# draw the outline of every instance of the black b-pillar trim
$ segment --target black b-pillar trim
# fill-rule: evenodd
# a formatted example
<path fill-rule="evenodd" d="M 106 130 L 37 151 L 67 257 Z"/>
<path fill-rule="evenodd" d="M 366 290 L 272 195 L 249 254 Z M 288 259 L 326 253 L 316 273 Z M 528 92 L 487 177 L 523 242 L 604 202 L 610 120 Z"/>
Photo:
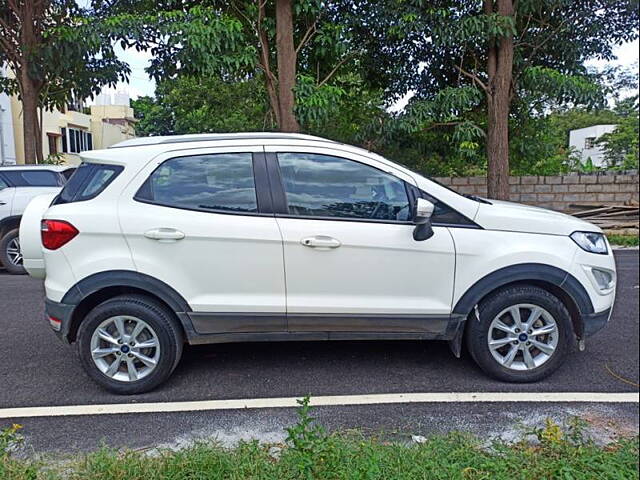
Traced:
<path fill-rule="evenodd" d="M 289 210 L 281 174 L 279 165 L 276 153 L 270 152 L 265 153 L 266 159 L 266 164 L 271 191 L 273 206 L 273 210 L 275 214 L 288 214 Z"/>
<path fill-rule="evenodd" d="M 258 212 L 263 213 L 270 214 L 274 213 L 273 208 L 271 190 L 269 182 L 266 160 L 264 152 L 255 152 L 253 155 L 253 167 L 254 179 L 256 190 L 256 195 L 258 206 Z"/>

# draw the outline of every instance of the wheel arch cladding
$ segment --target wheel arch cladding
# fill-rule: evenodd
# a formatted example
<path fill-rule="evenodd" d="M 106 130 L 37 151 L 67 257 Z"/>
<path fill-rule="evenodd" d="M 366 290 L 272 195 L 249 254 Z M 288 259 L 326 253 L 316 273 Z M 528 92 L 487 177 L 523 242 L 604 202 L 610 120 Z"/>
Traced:
<path fill-rule="evenodd" d="M 192 311 L 186 301 L 175 289 L 163 282 L 150 276 L 138 272 L 121 270 L 96 273 L 87 277 L 75 284 L 64 296 L 61 303 L 75 306 L 71 315 L 71 320 L 68 335 L 68 342 L 74 342 L 81 321 L 89 311 L 97 305 L 116 296 L 129 293 L 135 293 L 148 296 L 160 302 L 176 315 L 176 320 L 186 334 L 190 327 L 184 324 L 184 317 L 183 313 Z"/>
<path fill-rule="evenodd" d="M 21 217 L 20 215 L 16 215 L 12 216 L 6 217 L 0 221 L 0 238 L 2 238 L 5 234 L 14 229 L 19 228 Z"/>
<path fill-rule="evenodd" d="M 526 284 L 538 286 L 548 291 L 560 299 L 569 311 L 576 336 L 581 339 L 584 333 L 583 316 L 594 313 L 593 305 L 586 290 L 574 276 L 561 269 L 550 265 L 531 263 L 524 263 L 501 268 L 487 275 L 472 285 L 457 302 L 453 310 L 453 314 L 460 314 L 466 317 L 470 314 L 476 305 L 493 292 L 508 286 L 519 284 Z"/>

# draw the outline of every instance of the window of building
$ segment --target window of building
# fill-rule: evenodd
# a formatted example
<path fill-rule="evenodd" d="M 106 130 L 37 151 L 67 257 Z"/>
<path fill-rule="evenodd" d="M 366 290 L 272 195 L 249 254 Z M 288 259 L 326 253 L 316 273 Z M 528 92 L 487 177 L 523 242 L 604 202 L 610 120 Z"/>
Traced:
<path fill-rule="evenodd" d="M 584 148 L 587 149 L 592 149 L 596 147 L 596 137 L 586 137 L 585 140 L 585 144 Z"/>
<path fill-rule="evenodd" d="M 54 155 L 58 153 L 58 144 L 57 140 L 59 135 L 50 133 L 47 133 L 47 138 L 48 142 L 49 152 L 50 155 Z"/>
<path fill-rule="evenodd" d="M 62 142 L 63 152 L 68 153 L 79 153 L 86 150 L 93 150 L 92 134 L 88 131 L 74 128 L 62 128 Z"/>

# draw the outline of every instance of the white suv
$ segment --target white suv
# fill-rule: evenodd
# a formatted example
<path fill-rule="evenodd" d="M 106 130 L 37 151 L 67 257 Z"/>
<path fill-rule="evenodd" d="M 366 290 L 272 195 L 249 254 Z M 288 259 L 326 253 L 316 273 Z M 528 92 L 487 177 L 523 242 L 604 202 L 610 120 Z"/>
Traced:
<path fill-rule="evenodd" d="M 0 166 L 0 266 L 4 266 L 10 274 L 25 274 L 22 264 L 18 233 L 21 215 L 32 198 L 45 193 L 59 192 L 72 171 L 74 167 L 64 166 L 38 165 L 30 166 L 21 165 L 17 166 Z"/>
<path fill-rule="evenodd" d="M 45 279 L 47 321 L 64 341 L 78 343 L 80 360 L 91 378 L 114 393 L 130 394 L 148 391 L 168 378 L 180 359 L 183 344 L 298 340 L 431 339 L 448 341 L 454 354 L 459 357 L 464 342 L 481 369 L 503 381 L 530 382 L 544 378 L 561 365 L 575 340 L 582 349 L 585 337 L 601 329 L 609 320 L 615 295 L 616 273 L 611 248 L 599 228 L 576 218 L 551 211 L 511 203 L 464 197 L 369 151 L 306 135 L 256 133 L 143 138 L 126 141 L 106 150 L 84 152 L 83 162 L 61 193 L 34 198 L 22 219 L 21 232 L 25 268 L 34 276 Z"/>

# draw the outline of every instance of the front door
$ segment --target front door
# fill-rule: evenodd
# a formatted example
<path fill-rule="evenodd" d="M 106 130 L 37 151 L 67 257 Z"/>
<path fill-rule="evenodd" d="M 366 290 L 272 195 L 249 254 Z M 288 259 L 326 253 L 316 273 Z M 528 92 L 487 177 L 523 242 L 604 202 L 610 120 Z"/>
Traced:
<path fill-rule="evenodd" d="M 133 261 L 138 271 L 165 282 L 183 296 L 193 310 L 192 319 L 197 333 L 250 333 L 286 330 L 285 309 L 285 293 L 282 240 L 275 218 L 264 210 L 254 176 L 254 162 L 265 162 L 261 147 L 194 150 L 167 154 L 153 160 L 134 181 L 134 185 L 123 193 L 118 207 L 122 229 L 130 246 Z"/>
<path fill-rule="evenodd" d="M 411 221 L 412 209 L 406 177 L 396 176 L 388 165 L 377 165 L 371 160 L 349 158 L 347 153 L 288 151 L 273 149 L 271 169 L 277 164 L 286 202 L 277 219 L 283 238 L 287 293 L 288 327 L 290 331 L 310 331 L 431 332 L 441 329 L 451 310 L 455 263 L 454 243 L 446 227 L 434 227 L 435 235 L 426 241 L 415 241 L 412 236 L 414 226 Z"/>

